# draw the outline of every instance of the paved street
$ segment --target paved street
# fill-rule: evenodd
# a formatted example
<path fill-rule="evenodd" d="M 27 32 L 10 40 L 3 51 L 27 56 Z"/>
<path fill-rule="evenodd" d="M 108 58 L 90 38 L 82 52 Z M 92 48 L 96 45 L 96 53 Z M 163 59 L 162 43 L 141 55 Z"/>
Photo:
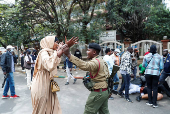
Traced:
<path fill-rule="evenodd" d="M 65 78 L 55 78 L 55 80 L 59 83 L 61 91 L 57 93 L 62 110 L 63 114 L 83 114 L 85 104 L 88 96 L 90 92 L 83 86 L 81 78 L 77 80 L 76 84 L 72 84 L 73 80 L 70 80 L 70 85 L 66 86 L 65 84 L 66 80 Z M 125 101 L 126 100 L 115 95 L 111 95 L 114 97 L 114 100 L 109 100 L 109 108 L 110 114 L 169 114 L 170 108 L 170 98 L 168 98 L 165 94 L 163 100 L 157 102 L 159 107 L 155 109 L 150 107 L 145 104 L 146 100 L 142 100 L 141 102 L 138 102 L 134 99 L 140 94 L 132 94 L 134 95 L 130 95 L 130 98 L 135 102 L 133 103 L 129 103 Z M 32 112 L 32 108 L 30 90 L 27 88 L 26 83 L 25 74 L 17 72 L 14 75 L 15 84 L 16 94 L 20 96 L 20 98 L 14 99 L 0 99 L 0 114 L 31 114 Z M 73 75 L 78 76 L 84 76 L 86 72 L 82 71 L 73 71 Z M 67 74 L 62 70 L 58 70 L 58 75 L 64 76 Z M 1 70 L 0 73 L 0 87 L 2 83 L 3 79 L 3 75 Z M 4 89 L 0 88 L 0 93 L 2 96 L 3 90 Z"/>

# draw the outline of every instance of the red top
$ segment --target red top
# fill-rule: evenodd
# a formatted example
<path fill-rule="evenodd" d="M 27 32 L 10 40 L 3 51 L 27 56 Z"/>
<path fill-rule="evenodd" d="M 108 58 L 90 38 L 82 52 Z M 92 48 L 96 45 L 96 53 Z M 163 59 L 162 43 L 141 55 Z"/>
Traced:
<path fill-rule="evenodd" d="M 151 52 L 146 52 L 144 55 L 144 56 L 150 53 Z"/>

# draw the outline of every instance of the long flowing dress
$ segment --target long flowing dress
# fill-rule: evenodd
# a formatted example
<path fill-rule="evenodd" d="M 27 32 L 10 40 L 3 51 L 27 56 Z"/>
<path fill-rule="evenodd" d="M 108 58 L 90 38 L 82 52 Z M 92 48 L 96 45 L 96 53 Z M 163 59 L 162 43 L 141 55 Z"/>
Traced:
<path fill-rule="evenodd" d="M 42 49 L 44 50 L 40 51 L 36 61 L 34 73 L 34 78 L 31 87 L 31 96 L 32 100 L 33 112 L 32 114 L 62 114 L 62 113 L 57 95 L 56 93 L 52 93 L 51 91 L 50 84 L 50 78 L 51 80 L 56 73 L 57 75 L 57 66 L 60 62 L 61 59 L 57 56 L 57 51 L 53 51 L 52 49 Z"/>

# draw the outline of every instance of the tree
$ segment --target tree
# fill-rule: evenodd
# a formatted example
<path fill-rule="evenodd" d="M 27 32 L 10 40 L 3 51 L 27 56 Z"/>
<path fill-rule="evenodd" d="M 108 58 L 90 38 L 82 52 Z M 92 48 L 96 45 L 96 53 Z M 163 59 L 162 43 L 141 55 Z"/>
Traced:
<path fill-rule="evenodd" d="M 0 43 L 5 47 L 5 45 L 11 44 L 11 43 L 16 45 L 18 43 L 28 44 L 29 43 L 34 41 L 32 40 L 39 40 L 45 36 L 51 34 L 57 35 L 60 40 L 63 40 L 64 36 L 72 37 L 73 36 L 79 36 L 80 40 L 82 41 L 86 41 L 86 43 L 90 42 L 91 39 L 94 39 L 98 41 L 100 32 L 105 28 L 104 24 L 105 20 L 105 14 L 102 9 L 106 9 L 103 3 L 105 1 L 101 0 L 85 0 L 87 1 L 81 0 L 20 0 L 22 1 L 18 1 L 15 5 L 3 7 L 3 10 L 0 10 L 2 13 L 0 14 L 1 22 L 0 21 L 1 31 L 0 36 L 2 40 L 2 42 L 0 39 Z"/>
<path fill-rule="evenodd" d="M 147 33 L 148 37 L 148 38 L 152 38 L 156 40 L 162 40 L 163 36 L 167 36 L 170 37 L 170 12 L 169 10 L 164 7 L 166 6 L 161 5 L 158 7 L 153 7 L 151 10 L 150 16 L 148 18 L 146 23 L 145 21 L 145 27 L 144 31 Z"/>
<path fill-rule="evenodd" d="M 96 41 L 97 40 L 100 33 L 104 28 L 105 30 L 104 24 L 105 26 L 105 6 L 103 5 L 103 1 L 99 0 L 101 1 L 95 0 L 78 0 L 79 7 L 80 5 L 78 12 L 79 10 L 79 14 L 81 14 L 81 19 L 82 17 L 81 24 L 82 26 L 81 31 L 82 34 L 80 35 L 85 38 L 83 39 L 86 39 L 86 43 L 90 43 L 88 42 L 92 39 L 95 39 L 96 37 Z M 95 12 L 95 10 L 103 10 L 103 12 L 99 11 Z M 90 28 L 88 28 L 88 24 L 90 24 Z"/>
<path fill-rule="evenodd" d="M 17 44 L 30 42 L 29 31 L 30 31 L 29 28 L 24 20 L 22 20 L 22 15 L 19 14 L 19 10 L 17 6 L 14 6 L 10 7 L 6 5 L 3 5 L 3 9 L 5 10 L 1 10 L 1 14 L 0 16 L 1 20 L 0 23 L 1 28 L 0 32 L 1 30 L 0 37 L 1 37 L 0 42 L 3 47 L 6 47 L 6 45 L 17 45 Z"/>
<path fill-rule="evenodd" d="M 46 33 L 43 36 L 50 33 L 55 33 L 59 38 L 67 35 L 69 24 L 70 26 L 71 14 L 73 9 L 76 4 L 76 0 L 71 1 L 71 0 L 32 0 L 22 0 L 21 2 L 21 6 L 22 10 L 20 11 L 25 17 L 23 18 L 29 18 L 28 24 L 31 28 L 31 30 L 32 36 L 36 36 L 42 34 L 44 31 L 45 29 Z M 39 31 L 38 28 L 40 27 L 42 31 Z"/>
<path fill-rule="evenodd" d="M 3 17 L 3 12 L 10 7 L 8 5 L 0 4 L 0 44 L 4 47 L 6 47 L 5 43 L 4 38 L 3 38 L 6 31 L 3 30 L 3 27 L 7 24 L 2 20 L 4 20 Z"/>
<path fill-rule="evenodd" d="M 133 41 L 131 42 L 137 42 L 135 41 L 141 40 L 146 38 L 146 35 L 143 30 L 145 28 L 145 24 L 144 23 L 146 20 L 149 15 L 150 17 L 150 11 L 152 7 L 156 7 L 161 4 L 162 0 L 125 0 L 110 0 L 108 4 L 107 5 L 108 14 L 107 17 L 108 24 L 111 24 L 113 27 L 113 29 L 117 29 L 123 36 L 125 38 L 129 38 Z"/>
<path fill-rule="evenodd" d="M 103 7 L 103 5 L 97 5 L 101 2 L 104 2 L 101 0 L 22 0 L 21 3 L 22 10 L 20 11 L 27 19 L 31 20 L 27 22 L 28 24 L 31 28 L 31 32 L 32 36 L 43 36 L 43 37 L 50 33 L 52 33 L 56 34 L 59 38 L 59 39 L 63 39 L 64 36 L 68 36 L 72 37 L 74 35 L 79 35 L 81 40 L 86 40 L 86 42 L 89 42 L 90 38 L 97 38 L 96 35 L 98 35 L 102 28 L 103 23 L 100 23 L 103 21 L 100 19 L 94 18 L 96 14 L 101 14 L 100 11 L 96 11 L 95 13 L 95 9 L 100 9 L 99 6 Z M 100 16 L 101 18 L 101 15 L 97 15 Z M 104 17 L 103 15 L 102 18 Z"/>

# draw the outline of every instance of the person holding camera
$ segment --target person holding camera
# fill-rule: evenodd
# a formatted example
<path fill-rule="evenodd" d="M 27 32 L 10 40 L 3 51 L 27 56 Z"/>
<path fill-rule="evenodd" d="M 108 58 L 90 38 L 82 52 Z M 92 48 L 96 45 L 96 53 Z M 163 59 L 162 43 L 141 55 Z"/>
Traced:
<path fill-rule="evenodd" d="M 107 64 L 100 56 L 99 58 L 99 53 L 101 49 L 101 47 L 96 43 L 90 43 L 87 52 L 87 58 L 91 60 L 88 62 L 86 62 L 78 58 L 73 55 L 71 55 L 68 47 L 64 49 L 63 48 L 64 54 L 70 59 L 68 60 L 75 64 L 81 69 L 85 71 L 89 71 L 90 73 L 89 77 L 87 77 L 91 79 L 89 80 L 92 81 L 93 87 L 92 85 L 91 89 L 87 87 L 85 87 L 92 91 L 91 92 L 88 98 L 86 103 L 85 108 L 84 114 L 97 114 L 95 113 L 99 112 L 99 114 L 110 114 L 108 108 L 108 100 L 110 93 L 108 89 L 108 85 L 107 81 L 106 81 L 109 76 L 110 78 L 109 71 L 107 65 Z"/>
<path fill-rule="evenodd" d="M 2 98 L 4 99 L 5 98 L 10 98 L 8 97 L 13 98 L 18 98 L 19 96 L 15 94 L 15 88 L 14 81 L 13 72 L 15 72 L 14 59 L 12 53 L 13 47 L 10 45 L 6 47 L 7 51 L 7 52 L 2 55 L 1 60 L 1 64 L 2 70 L 4 75 L 7 75 L 6 82 Z M 9 89 L 10 87 L 11 96 L 7 95 Z"/>

